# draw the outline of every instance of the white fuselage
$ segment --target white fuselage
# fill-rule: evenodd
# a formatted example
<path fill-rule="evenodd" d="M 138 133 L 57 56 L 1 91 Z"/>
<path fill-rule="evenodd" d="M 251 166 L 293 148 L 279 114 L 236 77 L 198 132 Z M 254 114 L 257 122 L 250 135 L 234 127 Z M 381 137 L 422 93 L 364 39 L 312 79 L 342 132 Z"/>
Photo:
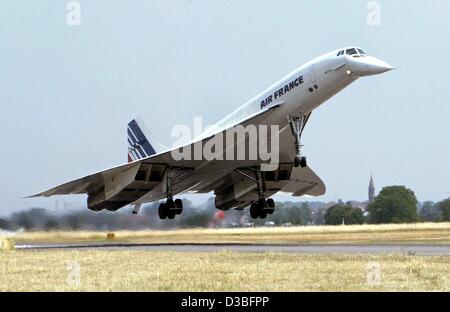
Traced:
<path fill-rule="evenodd" d="M 346 49 L 341 49 L 323 55 L 303 65 L 277 82 L 224 118 L 201 134 L 198 138 L 205 138 L 211 135 L 216 134 L 233 126 L 240 124 L 248 118 L 257 114 L 263 109 L 279 105 L 283 108 L 279 110 L 280 118 L 274 118 L 281 127 L 286 120 L 285 116 L 292 115 L 302 114 L 306 115 L 356 80 L 360 77 L 381 73 L 392 69 L 392 67 L 376 58 L 365 55 L 345 55 Z M 341 51 L 345 51 L 342 55 L 338 55 Z"/>

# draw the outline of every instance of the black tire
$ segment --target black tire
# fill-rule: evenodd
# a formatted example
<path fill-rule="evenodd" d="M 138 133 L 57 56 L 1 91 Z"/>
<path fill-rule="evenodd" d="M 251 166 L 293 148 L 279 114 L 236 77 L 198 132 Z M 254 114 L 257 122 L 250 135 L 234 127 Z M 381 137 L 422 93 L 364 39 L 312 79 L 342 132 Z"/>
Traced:
<path fill-rule="evenodd" d="M 165 203 L 161 203 L 158 209 L 159 218 L 162 219 L 162 220 L 167 218 L 167 207 Z"/>
<path fill-rule="evenodd" d="M 250 215 L 252 219 L 257 219 L 259 215 L 258 207 L 257 203 L 252 203 L 250 207 Z"/>
<path fill-rule="evenodd" d="M 167 214 L 169 220 L 170 218 L 171 220 L 175 218 L 176 212 L 171 210 L 169 210 Z"/>
<path fill-rule="evenodd" d="M 307 161 L 306 157 L 301 157 L 300 160 L 300 166 L 303 168 L 307 167 Z"/>
<path fill-rule="evenodd" d="M 268 198 L 270 199 L 267 199 L 266 204 L 267 209 L 268 207 L 267 212 L 269 214 L 273 214 L 275 210 L 275 203 L 273 199 L 272 198 Z"/>
<path fill-rule="evenodd" d="M 175 207 L 175 208 L 182 209 L 183 209 L 183 203 L 181 199 L 177 199 L 174 201 Z"/>
<path fill-rule="evenodd" d="M 266 200 L 263 198 L 261 198 L 258 202 L 259 209 L 262 210 L 267 207 L 266 204 Z"/>
<path fill-rule="evenodd" d="M 183 203 L 181 199 L 176 199 L 174 202 L 175 207 L 175 211 L 176 215 L 180 215 L 182 213 L 183 209 Z"/>
<path fill-rule="evenodd" d="M 175 203 L 173 199 L 167 199 L 166 202 L 166 206 L 168 210 L 175 208 Z"/>
<path fill-rule="evenodd" d="M 265 219 L 267 216 L 267 211 L 263 209 L 262 208 L 259 212 L 259 216 L 261 219 Z"/>
<path fill-rule="evenodd" d="M 300 165 L 300 159 L 297 155 L 294 160 L 294 167 L 298 168 Z"/>
<path fill-rule="evenodd" d="M 267 212 L 266 207 L 267 209 L 266 200 L 263 198 L 261 198 L 258 202 L 258 215 L 261 219 L 265 219 L 267 216 Z"/>

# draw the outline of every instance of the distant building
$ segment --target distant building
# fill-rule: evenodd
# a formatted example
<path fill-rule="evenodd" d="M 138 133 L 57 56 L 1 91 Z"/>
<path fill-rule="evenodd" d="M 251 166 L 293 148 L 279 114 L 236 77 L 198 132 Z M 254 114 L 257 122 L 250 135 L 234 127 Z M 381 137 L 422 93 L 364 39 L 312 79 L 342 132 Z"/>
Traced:
<path fill-rule="evenodd" d="M 371 175 L 368 190 L 368 202 L 371 203 L 374 201 L 375 197 L 375 187 L 372 174 Z"/>

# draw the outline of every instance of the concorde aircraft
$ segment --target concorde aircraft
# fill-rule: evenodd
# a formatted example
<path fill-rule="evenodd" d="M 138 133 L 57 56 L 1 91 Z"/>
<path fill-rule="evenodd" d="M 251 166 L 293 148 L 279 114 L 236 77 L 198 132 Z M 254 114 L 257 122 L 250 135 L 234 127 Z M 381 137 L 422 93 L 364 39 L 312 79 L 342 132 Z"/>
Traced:
<path fill-rule="evenodd" d="M 302 155 L 302 134 L 313 110 L 359 78 L 383 73 L 394 69 L 390 65 L 372 56 L 367 55 L 360 47 L 348 47 L 325 54 L 305 64 L 283 78 L 254 98 L 184 145 L 171 148 L 165 148 L 155 143 L 142 121 L 134 118 L 128 125 L 128 163 L 106 170 L 98 172 L 39 193 L 30 197 L 75 194 L 88 194 L 87 207 L 94 211 L 108 210 L 115 211 L 127 205 L 133 205 L 133 213 L 137 213 L 142 204 L 161 200 L 158 212 L 161 219 L 172 219 L 183 212 L 183 201 L 173 196 L 185 193 L 205 193 L 214 192 L 216 208 L 222 210 L 250 208 L 251 218 L 264 218 L 275 211 L 275 204 L 271 196 L 279 192 L 300 196 L 304 195 L 319 196 L 325 194 L 325 185 L 321 180 L 307 165 L 306 157 Z M 277 137 L 270 136 L 258 142 L 272 143 L 276 138 L 277 160 L 275 166 L 268 166 L 269 160 L 260 156 L 250 157 L 249 149 L 257 139 L 244 131 L 244 139 L 232 140 L 230 144 L 210 144 L 226 132 L 240 127 L 245 129 L 251 126 L 276 126 Z M 232 157 L 225 157 L 208 158 L 203 155 L 193 155 L 200 145 L 200 151 L 209 144 L 215 146 L 210 150 L 217 154 L 229 152 L 231 143 Z M 237 157 L 234 148 L 239 144 L 244 144 L 244 153 Z M 179 157 L 181 153 L 193 157 Z M 257 135 L 262 131 L 257 129 Z"/>

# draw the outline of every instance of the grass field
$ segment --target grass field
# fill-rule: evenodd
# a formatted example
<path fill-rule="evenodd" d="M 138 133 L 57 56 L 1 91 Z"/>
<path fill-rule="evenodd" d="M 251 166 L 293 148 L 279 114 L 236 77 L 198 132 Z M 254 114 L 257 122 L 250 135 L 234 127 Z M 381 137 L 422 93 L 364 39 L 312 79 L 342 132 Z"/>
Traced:
<path fill-rule="evenodd" d="M 450 291 L 450 258 L 443 256 L 387 255 L 325 255 L 286 253 L 252 253 L 218 252 L 214 253 L 130 251 L 116 250 L 50 250 L 40 251 L 25 250 L 19 251 L 0 252 L 0 291 L 198 291 L 414 291 Z M 303 227 L 227 229 L 198 229 L 167 231 L 115 231 L 115 242 L 144 243 L 267 243 L 298 244 L 316 243 L 339 244 L 401 243 L 450 244 L 450 223 L 431 224 L 431 223 L 405 225 L 317 226 Z M 106 243 L 106 232 L 69 232 L 28 232 L 8 235 L 18 244 L 55 243 Z"/>
<path fill-rule="evenodd" d="M 310 255 L 286 253 L 239 253 L 229 252 L 207 253 L 193 253 L 129 251 L 58 251 L 17 251 L 0 253 L 0 291 L 400 291 L 450 291 L 450 262 L 448 257 L 422 257 L 402 255 Z"/>
<path fill-rule="evenodd" d="M 165 231 L 123 231 L 115 232 L 115 241 L 120 242 L 149 243 L 259 243 L 294 244 L 321 243 L 333 244 L 352 243 L 356 244 L 379 243 L 422 243 L 437 244 L 450 243 L 450 223 L 421 223 L 419 224 L 381 225 L 326 226 L 289 227 L 281 228 L 255 228 L 233 229 L 196 229 Z M 17 244 L 38 243 L 59 243 L 102 242 L 106 241 L 106 232 L 67 232 L 27 232 L 15 235 L 13 238 Z"/>

